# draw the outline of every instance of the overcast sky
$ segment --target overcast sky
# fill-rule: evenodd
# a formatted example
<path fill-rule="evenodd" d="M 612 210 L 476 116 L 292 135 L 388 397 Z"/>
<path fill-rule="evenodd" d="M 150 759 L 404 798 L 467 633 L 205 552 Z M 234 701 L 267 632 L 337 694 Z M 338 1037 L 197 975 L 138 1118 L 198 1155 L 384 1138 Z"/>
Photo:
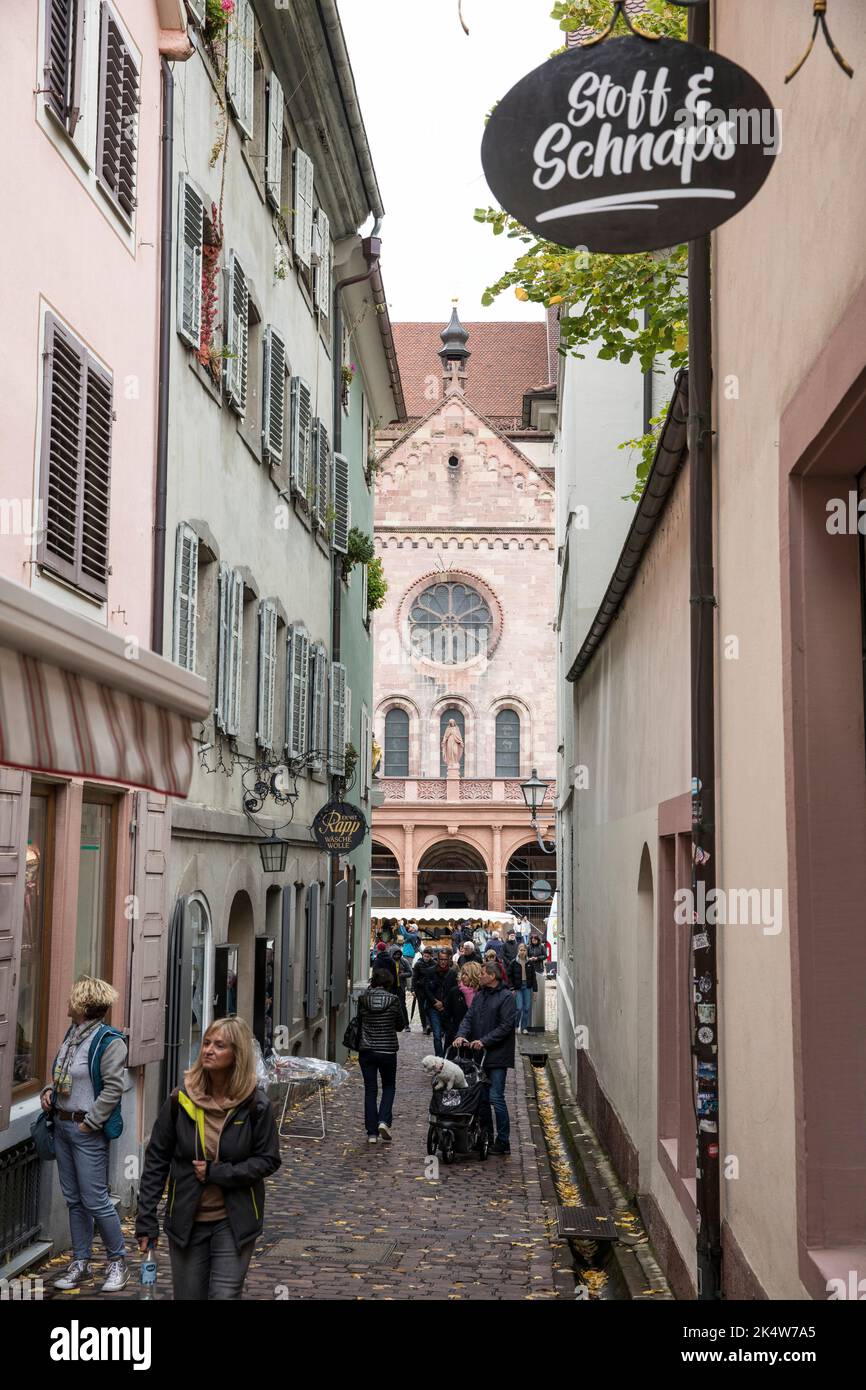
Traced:
<path fill-rule="evenodd" d="M 485 115 L 517 80 L 545 60 L 562 39 L 549 15 L 553 0 L 462 0 L 469 37 L 459 24 L 457 0 L 339 0 L 339 7 L 384 206 L 382 273 L 392 319 L 446 322 L 455 296 L 463 320 L 541 318 L 540 306 L 520 303 L 509 289 L 487 310 L 479 304 L 483 290 L 516 260 L 522 243 L 493 235 L 491 230 L 473 221 L 473 208 L 494 203 L 481 171 L 480 150 Z"/>

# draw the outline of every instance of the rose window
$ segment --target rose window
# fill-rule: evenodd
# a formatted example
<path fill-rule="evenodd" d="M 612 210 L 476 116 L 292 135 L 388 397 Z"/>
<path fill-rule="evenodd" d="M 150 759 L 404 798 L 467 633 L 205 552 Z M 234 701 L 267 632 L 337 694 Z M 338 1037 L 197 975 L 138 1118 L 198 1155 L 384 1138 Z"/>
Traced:
<path fill-rule="evenodd" d="M 469 661 L 486 650 L 493 624 L 492 614 L 487 603 L 475 589 L 462 582 L 440 582 L 425 589 L 414 599 L 409 614 L 409 624 L 412 646 L 416 655 L 439 663 L 451 665 Z"/>

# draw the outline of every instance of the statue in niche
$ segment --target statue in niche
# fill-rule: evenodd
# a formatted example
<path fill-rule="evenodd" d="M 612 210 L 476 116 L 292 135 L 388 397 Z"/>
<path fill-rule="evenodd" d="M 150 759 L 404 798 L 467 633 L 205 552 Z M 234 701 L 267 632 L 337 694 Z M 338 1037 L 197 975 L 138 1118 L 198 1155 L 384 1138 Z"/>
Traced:
<path fill-rule="evenodd" d="M 464 750 L 464 740 L 455 721 L 452 717 L 448 722 L 442 739 L 441 748 L 442 756 L 445 763 L 447 774 L 459 772 Z"/>

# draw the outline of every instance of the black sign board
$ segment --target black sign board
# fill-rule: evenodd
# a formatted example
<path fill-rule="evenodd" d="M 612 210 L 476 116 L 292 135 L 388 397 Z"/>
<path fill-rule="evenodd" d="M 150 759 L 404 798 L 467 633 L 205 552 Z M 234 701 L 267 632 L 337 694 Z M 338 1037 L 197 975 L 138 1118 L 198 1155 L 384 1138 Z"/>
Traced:
<path fill-rule="evenodd" d="M 348 803 L 335 801 L 327 804 L 317 813 L 312 826 L 314 838 L 321 848 L 333 854 L 343 854 L 351 852 L 361 844 L 367 832 L 368 827 L 363 812 Z"/>
<path fill-rule="evenodd" d="M 780 143 L 779 117 L 763 88 L 748 72 L 714 52 L 669 38 L 653 42 L 630 36 L 608 40 L 591 49 L 574 48 L 546 62 L 515 85 L 496 108 L 486 128 L 481 151 L 486 180 L 501 206 L 535 234 L 557 244 L 596 252 L 625 253 L 670 247 L 705 234 L 735 215 L 755 196 L 770 172 Z"/>

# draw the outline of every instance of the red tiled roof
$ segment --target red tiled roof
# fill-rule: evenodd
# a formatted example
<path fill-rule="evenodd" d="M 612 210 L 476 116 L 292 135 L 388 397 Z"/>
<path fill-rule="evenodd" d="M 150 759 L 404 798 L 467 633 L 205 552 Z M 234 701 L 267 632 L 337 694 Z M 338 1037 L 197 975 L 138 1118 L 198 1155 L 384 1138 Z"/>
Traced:
<path fill-rule="evenodd" d="M 466 367 L 466 397 L 470 404 L 483 415 L 496 420 L 521 420 L 524 393 L 550 383 L 547 322 L 507 322 L 487 321 L 464 323 L 469 335 L 466 345 L 471 354 Z M 444 323 L 396 323 L 392 324 L 408 418 L 416 419 L 426 415 L 437 398 L 424 393 L 432 376 L 441 392 L 443 380 L 442 363 L 437 354 L 442 347 L 441 334 Z"/>

